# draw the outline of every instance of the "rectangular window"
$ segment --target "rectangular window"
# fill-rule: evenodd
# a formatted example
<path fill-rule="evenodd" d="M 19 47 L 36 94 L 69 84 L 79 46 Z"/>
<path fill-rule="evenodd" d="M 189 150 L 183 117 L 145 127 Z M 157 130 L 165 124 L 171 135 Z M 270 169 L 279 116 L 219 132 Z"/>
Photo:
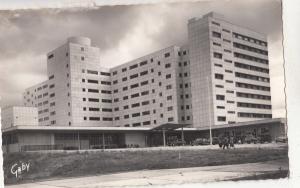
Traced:
<path fill-rule="evenodd" d="M 91 102 L 99 102 L 99 99 L 95 98 L 88 98 L 88 101 Z"/>
<path fill-rule="evenodd" d="M 87 70 L 87 73 L 90 74 L 98 75 L 98 71 L 91 70 Z"/>
<path fill-rule="evenodd" d="M 173 110 L 173 106 L 169 106 L 168 108 L 167 106 L 167 111 L 172 111 Z"/>
<path fill-rule="evenodd" d="M 150 115 L 150 111 L 146 111 L 142 112 L 143 117 L 145 115 Z"/>
<path fill-rule="evenodd" d="M 165 68 L 170 68 L 171 66 L 170 62 L 169 64 L 168 62 L 166 65 L 165 63 Z"/>
<path fill-rule="evenodd" d="M 89 83 L 98 84 L 98 80 L 94 80 L 88 79 L 87 82 Z"/>
<path fill-rule="evenodd" d="M 113 84 L 117 84 L 118 82 L 118 80 L 114 80 L 113 83 Z"/>
<path fill-rule="evenodd" d="M 89 117 L 89 120 L 92 121 L 100 121 L 100 117 Z"/>
<path fill-rule="evenodd" d="M 222 59 L 222 54 L 220 53 L 214 52 L 213 55 L 213 57 L 218 59 Z"/>
<path fill-rule="evenodd" d="M 126 72 L 127 70 L 127 68 L 122 68 L 122 72 Z"/>
<path fill-rule="evenodd" d="M 146 71 L 141 72 L 140 75 L 141 76 L 147 75 L 148 73 L 147 69 Z"/>
<path fill-rule="evenodd" d="M 151 121 L 147 121 L 143 122 L 143 125 L 150 125 L 151 123 Z"/>
<path fill-rule="evenodd" d="M 130 76 L 130 79 L 133 79 L 138 77 L 138 74 L 134 74 Z"/>
<path fill-rule="evenodd" d="M 168 122 L 170 122 L 174 121 L 174 118 L 173 117 L 169 117 L 168 120 Z"/>
<path fill-rule="evenodd" d="M 49 56 L 48 54 L 48 59 L 52 59 L 54 56 L 54 54 L 50 54 Z"/>
<path fill-rule="evenodd" d="M 139 86 L 138 82 L 137 84 L 134 84 L 129 87 L 132 89 L 139 87 Z"/>
<path fill-rule="evenodd" d="M 213 25 L 220 26 L 220 23 L 219 23 L 213 21 L 211 22 Z"/>
<path fill-rule="evenodd" d="M 108 99 L 102 99 L 101 101 L 104 103 L 112 103 L 112 100 Z"/>
<path fill-rule="evenodd" d="M 100 72 L 100 75 L 106 76 L 110 76 L 111 74 L 107 72 Z"/>
<path fill-rule="evenodd" d="M 140 66 L 143 66 L 147 64 L 147 61 L 142 61 L 144 62 L 140 62 Z"/>
<path fill-rule="evenodd" d="M 136 113 L 132 114 L 132 117 L 136 117 L 140 116 L 140 113 Z"/>
<path fill-rule="evenodd" d="M 90 111 L 100 111 L 100 109 L 98 108 L 94 108 L 90 107 L 89 110 Z"/>
<path fill-rule="evenodd" d="M 133 123 L 132 126 L 135 127 L 141 126 L 141 123 Z"/>
<path fill-rule="evenodd" d="M 141 92 L 141 94 L 142 96 L 150 94 L 149 93 L 149 91 L 145 91 Z"/>
<path fill-rule="evenodd" d="M 131 98 L 134 98 L 139 97 L 139 93 L 135 93 L 137 94 L 133 94 L 132 93 Z"/>
<path fill-rule="evenodd" d="M 148 84 L 148 80 L 146 81 L 141 82 L 141 86 L 147 85 Z"/>
<path fill-rule="evenodd" d="M 170 53 L 165 53 L 164 57 L 166 57 L 164 58 L 170 57 Z"/>
<path fill-rule="evenodd" d="M 111 82 L 107 81 L 101 81 L 101 84 L 104 85 L 111 85 Z"/>
<path fill-rule="evenodd" d="M 217 38 L 221 38 L 221 33 L 214 31 L 212 32 L 212 36 Z"/>
<path fill-rule="evenodd" d="M 140 105 L 140 103 L 135 103 L 131 105 L 131 108 L 139 107 Z"/>
<path fill-rule="evenodd" d="M 102 112 L 112 112 L 112 109 L 110 108 L 102 108 Z"/>
<path fill-rule="evenodd" d="M 105 121 L 111 121 L 114 120 L 110 117 L 103 117 L 102 120 Z"/>
<path fill-rule="evenodd" d="M 225 96 L 223 95 L 216 95 L 216 100 L 225 100 Z"/>
<path fill-rule="evenodd" d="M 172 89 L 172 85 L 167 85 L 166 88 L 167 90 Z"/>
<path fill-rule="evenodd" d="M 150 104 L 150 102 L 148 101 L 144 101 L 140 104 L 142 104 L 142 106 Z"/>
<path fill-rule="evenodd" d="M 223 74 L 215 74 L 215 79 L 218 79 L 223 80 L 224 77 Z"/>
<path fill-rule="evenodd" d="M 88 92 L 95 93 L 99 93 L 99 90 L 97 89 L 88 89 Z"/>
<path fill-rule="evenodd" d="M 138 67 L 138 64 L 133 64 L 135 65 L 131 65 L 129 68 L 130 70 L 134 69 Z"/>
<path fill-rule="evenodd" d="M 104 94 L 111 94 L 111 91 L 107 90 L 101 90 L 101 93 Z"/>
<path fill-rule="evenodd" d="M 226 121 L 226 117 L 224 116 L 219 116 L 218 115 L 217 120 L 222 122 Z"/>

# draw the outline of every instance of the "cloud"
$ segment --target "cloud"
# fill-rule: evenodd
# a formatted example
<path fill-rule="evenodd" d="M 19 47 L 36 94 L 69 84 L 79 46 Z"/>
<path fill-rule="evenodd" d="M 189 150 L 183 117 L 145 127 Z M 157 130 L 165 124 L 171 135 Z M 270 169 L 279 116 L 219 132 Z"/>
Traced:
<path fill-rule="evenodd" d="M 105 67 L 115 66 L 171 45 L 181 45 L 187 42 L 187 20 L 193 17 L 199 17 L 211 11 L 215 11 L 223 15 L 234 23 L 251 28 L 268 35 L 272 99 L 274 110 L 283 116 L 281 108 L 285 106 L 283 89 L 284 85 L 283 78 L 282 36 L 281 7 L 280 1 L 268 0 L 232 0 L 228 1 L 210 1 L 186 3 L 157 4 L 122 6 L 104 6 L 99 8 L 85 9 L 52 9 L 5 11 L 0 11 L 0 87 L 0 94 L 3 100 L 1 106 L 20 103 L 20 94 L 25 88 L 42 81 L 46 78 L 46 63 L 45 54 L 62 44 L 71 36 L 86 36 L 91 38 L 93 45 L 100 47 L 101 59 L 101 64 Z"/>

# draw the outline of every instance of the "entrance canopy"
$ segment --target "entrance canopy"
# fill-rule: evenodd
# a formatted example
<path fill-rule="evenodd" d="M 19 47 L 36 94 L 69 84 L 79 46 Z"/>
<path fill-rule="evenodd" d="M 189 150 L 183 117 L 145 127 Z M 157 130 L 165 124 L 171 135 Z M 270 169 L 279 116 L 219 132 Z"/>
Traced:
<path fill-rule="evenodd" d="M 151 131 L 163 131 L 161 130 L 170 131 L 175 130 L 181 128 L 186 127 L 191 124 L 186 124 L 170 123 L 164 123 L 166 124 L 162 124 L 152 128 Z"/>

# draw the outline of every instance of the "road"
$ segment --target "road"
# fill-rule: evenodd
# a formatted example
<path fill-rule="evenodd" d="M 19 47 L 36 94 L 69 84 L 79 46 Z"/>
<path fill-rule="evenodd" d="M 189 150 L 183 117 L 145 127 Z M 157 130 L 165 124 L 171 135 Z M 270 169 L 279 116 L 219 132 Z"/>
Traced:
<path fill-rule="evenodd" d="M 261 163 L 251 163 L 231 165 L 213 166 L 186 168 L 171 169 L 151 170 L 146 170 L 131 172 L 119 173 L 104 175 L 84 177 L 70 178 L 55 180 L 51 180 L 39 182 L 24 184 L 5 186 L 7 188 L 62 188 L 60 187 L 69 188 L 79 188 L 112 187 L 140 186 L 155 185 L 177 184 L 190 183 L 203 183 L 227 180 L 262 174 L 271 171 L 288 170 L 288 160 L 275 160 Z"/>

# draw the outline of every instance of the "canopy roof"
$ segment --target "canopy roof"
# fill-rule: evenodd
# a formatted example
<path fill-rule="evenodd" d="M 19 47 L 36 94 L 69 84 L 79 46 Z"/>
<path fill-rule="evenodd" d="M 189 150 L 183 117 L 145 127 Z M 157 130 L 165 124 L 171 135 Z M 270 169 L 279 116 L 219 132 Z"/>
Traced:
<path fill-rule="evenodd" d="M 170 123 L 164 123 L 166 124 L 162 124 L 152 128 L 151 130 L 154 131 L 160 131 L 164 130 L 169 131 L 175 130 L 179 128 L 187 127 L 187 126 L 191 124 L 186 124 Z"/>

